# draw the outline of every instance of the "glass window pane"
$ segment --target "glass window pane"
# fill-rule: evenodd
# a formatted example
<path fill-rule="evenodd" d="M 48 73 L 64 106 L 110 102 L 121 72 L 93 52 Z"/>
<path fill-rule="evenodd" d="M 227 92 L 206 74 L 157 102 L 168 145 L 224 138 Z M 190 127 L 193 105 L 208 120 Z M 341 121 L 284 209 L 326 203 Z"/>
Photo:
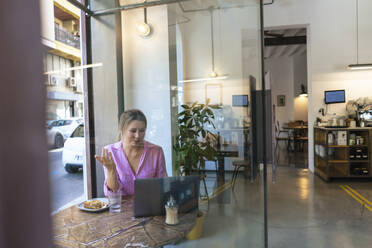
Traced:
<path fill-rule="evenodd" d="M 84 190 L 85 158 L 85 148 L 84 129 L 84 125 L 83 86 L 83 77 L 72 77 L 73 71 L 78 70 L 73 68 L 75 64 L 80 63 L 82 59 L 81 55 L 80 40 L 76 33 L 80 31 L 80 10 L 67 1 L 58 1 L 58 4 L 51 1 L 40 1 L 43 31 L 41 37 L 44 48 L 44 69 L 46 93 L 46 122 L 48 126 L 46 130 L 47 135 L 49 162 L 50 179 L 51 185 L 52 212 L 56 212 L 82 201 L 87 198 Z"/>

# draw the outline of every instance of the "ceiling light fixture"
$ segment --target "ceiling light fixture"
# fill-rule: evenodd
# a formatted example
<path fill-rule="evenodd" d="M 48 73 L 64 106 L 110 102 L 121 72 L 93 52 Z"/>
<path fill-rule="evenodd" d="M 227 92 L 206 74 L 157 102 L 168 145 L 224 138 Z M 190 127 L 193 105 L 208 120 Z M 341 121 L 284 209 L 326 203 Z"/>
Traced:
<path fill-rule="evenodd" d="M 103 63 L 94 63 L 96 64 L 91 64 L 83 65 L 79 66 L 71 67 L 64 69 L 52 71 L 44 72 L 45 75 L 54 74 L 56 74 L 64 72 L 77 70 L 91 68 L 95 67 L 99 67 L 103 66 Z"/>
<path fill-rule="evenodd" d="M 193 82 L 207 81 L 216 80 L 220 80 L 227 79 L 227 76 L 225 75 L 223 76 L 210 77 L 204 78 L 198 78 L 192 79 L 182 80 L 178 81 L 182 83 Z"/>
<path fill-rule="evenodd" d="M 348 69 L 351 70 L 365 70 L 372 69 L 372 64 L 350 64 L 349 66 L 348 64 Z"/>
<path fill-rule="evenodd" d="M 148 37 L 152 32 L 152 28 L 147 22 L 147 8 L 144 8 L 144 21 L 142 22 L 138 22 L 136 25 L 138 33 L 141 37 Z"/>
<path fill-rule="evenodd" d="M 358 16 L 358 7 L 359 9 L 358 1 L 360 0 L 355 0 L 356 2 L 356 35 L 357 59 L 356 64 L 351 64 L 347 66 L 347 69 L 352 70 L 368 70 L 372 69 L 372 65 L 371 63 L 367 64 L 359 64 L 359 36 L 358 21 L 359 23 Z"/>

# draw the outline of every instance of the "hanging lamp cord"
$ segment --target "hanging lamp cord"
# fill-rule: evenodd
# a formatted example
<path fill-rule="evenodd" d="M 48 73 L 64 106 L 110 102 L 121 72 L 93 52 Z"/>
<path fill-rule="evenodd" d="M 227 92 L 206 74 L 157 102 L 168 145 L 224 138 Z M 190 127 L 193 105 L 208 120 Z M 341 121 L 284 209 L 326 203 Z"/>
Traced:
<path fill-rule="evenodd" d="M 212 63 L 212 71 L 213 73 L 215 68 L 214 59 L 214 38 L 213 40 L 214 35 L 213 30 L 214 29 L 213 26 L 213 9 L 210 10 L 211 20 L 211 47 Z"/>
<path fill-rule="evenodd" d="M 356 32 L 357 36 L 356 39 L 357 55 L 357 64 L 359 64 L 359 32 L 358 25 L 359 27 L 358 23 L 359 25 L 358 11 L 359 13 L 358 8 L 359 8 L 358 5 L 359 0 L 356 0 Z"/>
<path fill-rule="evenodd" d="M 144 23 L 148 24 L 147 23 L 147 8 L 144 8 Z"/>
<path fill-rule="evenodd" d="M 147 21 L 147 9 L 145 6 L 144 11 L 144 23 L 147 24 L 148 24 Z M 144 0 L 144 3 L 148 2 L 146 1 L 148 0 Z"/>

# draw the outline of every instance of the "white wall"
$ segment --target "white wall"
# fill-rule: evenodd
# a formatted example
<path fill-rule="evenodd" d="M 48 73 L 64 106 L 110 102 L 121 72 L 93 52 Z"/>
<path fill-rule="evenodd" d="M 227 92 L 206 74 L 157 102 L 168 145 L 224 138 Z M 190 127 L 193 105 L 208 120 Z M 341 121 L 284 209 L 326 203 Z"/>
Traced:
<path fill-rule="evenodd" d="M 143 9 L 134 10 L 123 12 L 122 17 L 123 43 L 123 60 L 125 109 L 136 108 L 141 109 L 146 115 L 148 122 L 148 126 L 145 139 L 162 147 L 165 155 L 168 175 L 172 175 L 171 109 L 169 68 L 168 35 L 167 6 L 160 6 L 147 8 L 147 22 L 153 26 L 153 34 L 147 38 L 142 38 L 137 34 L 136 23 L 143 20 Z"/>
<path fill-rule="evenodd" d="M 204 102 L 206 93 L 205 89 L 207 84 L 220 84 L 222 89 L 222 105 L 232 105 L 232 95 L 249 94 L 249 75 L 256 77 L 258 87 L 260 87 L 259 32 L 259 22 L 258 7 L 254 4 L 241 8 L 235 8 L 213 11 L 213 23 L 214 27 L 213 32 L 215 64 L 215 70 L 220 75 L 228 75 L 228 79 L 204 82 L 184 83 L 184 102 Z M 183 79 L 202 78 L 208 77 L 212 71 L 211 30 L 211 23 L 209 11 L 202 12 L 187 13 L 190 22 L 180 25 L 180 32 L 182 36 L 182 47 Z M 233 107 L 234 115 L 237 118 L 247 115 L 247 109 L 240 107 Z"/>
<path fill-rule="evenodd" d="M 272 103 L 276 105 L 276 120 L 278 120 L 280 124 L 287 123 L 292 120 L 294 120 L 294 92 L 293 61 L 292 57 L 279 57 L 265 60 L 265 71 L 270 73 L 270 81 L 272 92 Z M 285 95 L 286 101 L 285 106 L 281 107 L 277 105 L 277 95 Z"/>
<path fill-rule="evenodd" d="M 294 120 L 299 120 L 308 121 L 308 97 L 298 95 L 301 93 L 301 85 L 304 84 L 306 91 L 308 87 L 307 84 L 308 77 L 307 79 L 307 58 L 306 53 L 302 55 L 296 55 L 292 57 L 293 59 L 293 66 L 294 98 Z"/>
<path fill-rule="evenodd" d="M 302 26 L 307 25 L 308 29 L 308 47 L 307 51 L 308 59 L 308 75 L 309 111 L 308 115 L 309 121 L 309 166 L 310 170 L 314 170 L 313 157 L 313 124 L 317 115 L 319 108 L 324 107 L 323 100 L 324 90 L 331 89 L 345 89 L 347 100 L 363 96 L 371 96 L 372 92 L 372 72 L 350 72 L 345 69 L 346 65 L 356 62 L 356 8 L 355 1 L 347 0 L 315 0 L 311 1 L 305 0 L 277 0 L 274 4 L 265 6 L 264 12 L 265 17 L 264 19 L 265 27 L 271 28 L 274 27 L 289 27 L 298 25 Z M 371 32 L 372 26 L 371 16 L 372 10 L 371 1 L 367 0 L 359 0 L 359 28 L 359 62 L 372 62 Z M 345 104 L 332 105 L 332 112 L 344 113 Z"/>
<path fill-rule="evenodd" d="M 94 115 L 94 135 L 95 149 L 91 150 L 89 145 L 86 145 L 86 151 L 95 154 L 100 154 L 103 146 L 116 142 L 118 125 L 118 103 L 117 74 L 116 59 L 117 53 L 116 48 L 115 15 L 109 15 L 98 18 L 92 18 L 92 23 L 91 27 L 92 33 L 92 62 L 95 63 L 99 62 L 104 63 L 102 67 L 92 68 L 94 107 L 93 105 Z M 104 196 L 103 191 L 104 177 L 103 167 L 100 163 L 96 162 L 96 168 L 97 180 L 96 184 L 98 197 Z M 112 8 L 116 5 L 111 1 L 91 1 L 91 9 L 103 9 Z M 89 167 L 84 172 L 84 181 L 85 189 L 85 193 L 89 195 L 90 191 L 87 181 L 90 181 Z M 89 137 L 90 133 L 85 133 L 85 137 Z M 87 161 L 87 167 L 91 164 Z M 92 142 L 88 140 L 87 143 Z M 89 128 L 92 129 L 91 125 Z M 92 109 L 87 110 L 92 111 Z"/>
<path fill-rule="evenodd" d="M 294 120 L 301 120 L 308 121 L 308 97 L 304 96 L 296 96 L 294 100 Z"/>
<path fill-rule="evenodd" d="M 259 28 L 259 9 L 257 3 L 251 3 L 247 6 L 242 8 L 233 8 L 213 11 L 213 30 L 214 52 L 215 71 L 220 75 L 227 75 L 228 79 L 187 83 L 183 83 L 183 88 L 184 102 L 188 103 L 196 101 L 204 104 L 206 96 L 206 86 L 210 84 L 219 84 L 221 87 L 221 103 L 225 106 L 223 111 L 224 120 L 219 123 L 215 122 L 218 128 L 227 128 L 227 119 L 234 118 L 237 120 L 241 120 L 247 116 L 249 109 L 246 107 L 228 107 L 232 105 L 232 95 L 241 95 L 245 94 L 249 95 L 249 76 L 252 75 L 257 79 L 257 89 L 261 87 Z M 190 13 L 182 13 L 182 16 L 186 16 L 190 21 L 179 25 L 178 40 L 178 47 L 180 48 L 182 56 L 182 72 L 179 72 L 183 79 L 204 78 L 209 77 L 212 70 L 211 31 L 211 18 L 209 10 Z M 231 159 L 226 157 L 225 166 L 227 170 L 231 169 Z M 206 169 L 214 169 L 214 164 L 206 164 Z M 240 155 L 243 156 L 243 147 L 241 143 L 241 148 Z M 233 139 L 227 136 L 222 138 L 226 140 Z M 180 18 L 181 21 L 186 18 Z M 233 142 L 237 142 L 236 138 Z M 242 137 L 242 134 L 237 134 Z"/>
<path fill-rule="evenodd" d="M 292 57 L 293 61 L 293 72 L 294 92 L 294 97 L 298 96 L 301 92 L 301 84 L 303 84 L 307 90 L 307 58 L 306 53 L 302 55 L 295 55 Z"/>

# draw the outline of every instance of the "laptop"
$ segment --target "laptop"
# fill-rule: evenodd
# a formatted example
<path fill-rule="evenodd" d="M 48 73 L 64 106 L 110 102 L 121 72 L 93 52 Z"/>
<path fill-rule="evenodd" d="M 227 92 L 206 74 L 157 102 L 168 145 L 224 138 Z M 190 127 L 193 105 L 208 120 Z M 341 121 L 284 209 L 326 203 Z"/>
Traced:
<path fill-rule="evenodd" d="M 153 178 L 147 179 L 137 179 L 134 183 L 135 188 L 134 201 L 134 216 L 139 217 L 163 215 L 165 214 L 165 206 L 171 194 L 172 195 L 179 207 L 179 213 L 185 213 L 198 208 L 200 180 L 199 176 L 186 176 L 182 177 Z"/>

